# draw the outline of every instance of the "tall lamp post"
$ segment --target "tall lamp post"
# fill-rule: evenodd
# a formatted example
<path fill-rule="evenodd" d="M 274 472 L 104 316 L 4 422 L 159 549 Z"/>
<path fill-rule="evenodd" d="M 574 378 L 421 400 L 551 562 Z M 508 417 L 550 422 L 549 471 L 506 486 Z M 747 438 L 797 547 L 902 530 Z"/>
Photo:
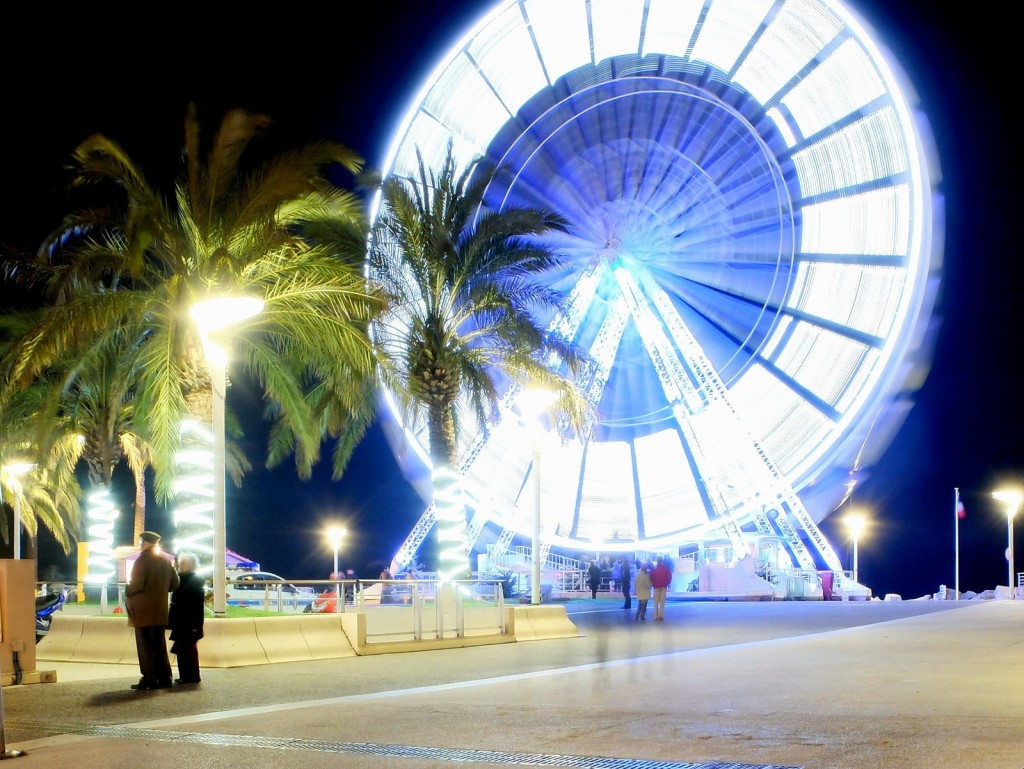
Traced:
<path fill-rule="evenodd" d="M 347 532 L 345 528 L 338 526 L 331 526 L 326 531 L 326 535 L 330 544 L 333 549 L 333 565 L 332 578 L 341 580 L 341 576 L 339 568 L 339 553 L 342 541 Z M 344 602 L 344 597 L 341 584 L 340 582 L 336 584 L 337 595 L 335 603 L 335 612 L 339 612 L 339 603 Z"/>
<path fill-rule="evenodd" d="M 214 461 L 213 474 L 213 564 L 214 616 L 220 618 L 226 617 L 226 506 L 225 499 L 226 457 L 224 412 L 226 383 L 227 351 L 212 340 L 211 335 L 227 330 L 262 311 L 264 304 L 261 298 L 236 296 L 207 299 L 192 306 L 190 313 L 200 330 L 211 381 L 213 398 L 212 423 Z"/>
<path fill-rule="evenodd" d="M 1007 490 L 1001 490 L 993 493 L 994 498 L 1006 504 L 1006 510 L 1008 526 L 1008 547 L 1006 553 L 1008 564 L 1008 584 L 1010 592 L 1010 599 L 1016 599 L 1016 587 L 1014 583 L 1014 547 L 1013 524 L 1014 518 L 1024 498 L 1020 492 Z"/>
<path fill-rule="evenodd" d="M 858 547 L 859 539 L 864 529 L 866 521 L 864 516 L 860 514 L 849 514 L 844 519 L 851 536 L 853 545 L 852 566 L 852 578 L 855 583 L 859 584 L 858 571 Z"/>
<path fill-rule="evenodd" d="M 541 415 L 550 407 L 556 396 L 550 391 L 539 389 L 531 389 L 523 392 L 519 397 L 518 402 L 524 423 L 530 435 L 532 457 L 533 493 L 533 511 L 531 553 L 532 566 L 531 583 L 531 605 L 541 604 L 541 550 L 540 533 L 541 511 L 541 463 L 543 428 L 539 420 Z"/>
<path fill-rule="evenodd" d="M 21 488 L 15 493 L 12 504 L 13 512 L 13 559 L 17 560 L 21 558 L 21 531 L 22 527 L 21 520 Z M 3 469 L 9 477 L 17 481 L 26 476 L 34 467 L 33 463 L 17 461 L 3 464 Z"/>

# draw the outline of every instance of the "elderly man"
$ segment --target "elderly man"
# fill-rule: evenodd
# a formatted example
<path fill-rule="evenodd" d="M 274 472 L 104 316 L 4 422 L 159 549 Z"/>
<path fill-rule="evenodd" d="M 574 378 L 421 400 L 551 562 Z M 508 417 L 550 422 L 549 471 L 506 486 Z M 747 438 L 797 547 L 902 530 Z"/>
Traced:
<path fill-rule="evenodd" d="M 132 568 L 130 580 L 125 592 L 129 624 L 134 627 L 140 668 L 142 676 L 139 682 L 130 688 L 137 690 L 146 690 L 168 688 L 172 686 L 172 672 L 167 652 L 165 630 L 168 624 L 169 594 L 179 586 L 179 576 L 171 562 L 159 552 L 160 535 L 146 530 L 139 537 L 140 552 Z"/>

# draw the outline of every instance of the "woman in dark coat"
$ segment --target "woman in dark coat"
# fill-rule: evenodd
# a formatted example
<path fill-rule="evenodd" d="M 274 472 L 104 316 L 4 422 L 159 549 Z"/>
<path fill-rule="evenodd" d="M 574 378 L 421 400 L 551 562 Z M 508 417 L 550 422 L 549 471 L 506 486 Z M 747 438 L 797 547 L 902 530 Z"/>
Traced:
<path fill-rule="evenodd" d="M 203 628 L 205 616 L 205 599 L 204 580 L 196 573 L 197 557 L 192 552 L 180 552 L 177 558 L 180 581 L 180 585 L 172 592 L 168 623 L 172 645 L 170 652 L 176 655 L 179 678 L 174 682 L 181 684 L 196 684 L 201 682 L 197 643 L 203 636 Z"/>

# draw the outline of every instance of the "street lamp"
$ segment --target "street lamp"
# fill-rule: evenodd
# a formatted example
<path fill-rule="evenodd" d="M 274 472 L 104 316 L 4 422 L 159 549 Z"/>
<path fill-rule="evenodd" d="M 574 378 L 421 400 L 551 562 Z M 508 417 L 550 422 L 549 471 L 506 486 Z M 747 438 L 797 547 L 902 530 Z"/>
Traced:
<path fill-rule="evenodd" d="M 326 535 L 330 544 L 333 549 L 333 567 L 332 578 L 340 580 L 341 578 L 339 567 L 339 553 L 342 541 L 347 532 L 345 528 L 337 526 L 332 526 L 326 529 Z M 335 612 L 339 612 L 339 603 L 344 601 L 342 587 L 339 581 L 336 585 L 337 595 L 335 603 Z"/>
<path fill-rule="evenodd" d="M 1009 490 L 1001 490 L 993 493 L 994 498 L 1005 503 L 1008 526 L 1008 547 L 1006 553 L 1008 564 L 1008 582 L 1010 593 L 1010 599 L 1016 599 L 1016 587 L 1014 583 L 1014 547 L 1013 524 L 1014 517 L 1021 504 L 1023 498 L 1020 492 Z"/>
<path fill-rule="evenodd" d="M 214 617 L 226 617 L 226 522 L 225 499 L 226 458 L 224 413 L 226 381 L 227 351 L 211 339 L 211 334 L 227 330 L 262 311 L 264 304 L 261 298 L 236 296 L 206 299 L 192 306 L 190 313 L 200 330 L 211 383 L 213 399 L 212 424 L 214 461 L 213 470 L 213 563 Z"/>
<path fill-rule="evenodd" d="M 12 505 L 13 511 L 13 559 L 17 560 L 21 558 L 21 503 L 22 491 L 20 487 L 16 489 Z M 3 468 L 10 478 L 16 482 L 27 475 L 34 467 L 33 463 L 18 461 L 3 464 Z"/>
<path fill-rule="evenodd" d="M 843 519 L 849 530 L 853 544 L 852 571 L 852 578 L 854 582 L 859 584 L 858 573 L 858 546 L 859 538 L 865 528 L 866 522 L 865 517 L 860 514 L 849 514 Z"/>
<path fill-rule="evenodd" d="M 541 441 L 543 434 L 543 428 L 539 421 L 540 416 L 548 409 L 557 396 L 548 390 L 532 389 L 523 392 L 518 399 L 521 414 L 531 438 L 531 448 L 533 460 L 533 520 L 531 550 L 532 564 L 531 587 L 531 604 L 536 605 L 541 604 L 541 554 L 540 531 L 541 509 Z"/>

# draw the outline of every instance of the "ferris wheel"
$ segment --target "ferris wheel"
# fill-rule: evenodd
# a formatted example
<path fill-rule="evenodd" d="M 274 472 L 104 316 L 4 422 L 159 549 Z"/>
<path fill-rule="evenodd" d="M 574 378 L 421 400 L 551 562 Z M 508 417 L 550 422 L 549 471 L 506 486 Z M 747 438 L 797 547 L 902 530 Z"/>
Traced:
<path fill-rule="evenodd" d="M 535 510 L 529 482 L 543 456 L 539 495 L 543 549 L 649 551 L 688 541 L 724 538 L 739 547 L 749 533 L 779 538 L 795 566 L 840 569 L 838 558 L 817 527 L 846 490 L 847 475 L 892 435 L 879 427 L 904 392 L 909 369 L 922 362 L 921 331 L 933 311 L 941 201 L 934 188 L 925 121 L 916 113 L 901 72 L 863 21 L 844 3 L 826 0 L 506 0 L 493 6 L 440 61 L 408 108 L 383 167 L 386 176 L 412 176 L 420 153 L 429 166 L 442 159 L 450 142 L 463 162 L 482 155 L 503 169 L 488 193 L 490 207 L 526 205 L 554 210 L 571 223 L 571 232 L 549 240 L 572 264 L 549 281 L 566 298 L 562 314 L 541 320 L 586 350 L 593 363 L 578 381 L 598 415 L 585 436 L 569 443 L 549 434 L 540 447 L 508 392 L 502 423 L 485 428 L 464 416 L 459 458 L 472 538 L 499 549 L 530 533 Z M 399 423 L 406 461 L 426 460 L 425 425 Z M 428 508 L 396 557 L 399 567 L 410 559 L 434 523 Z"/>

